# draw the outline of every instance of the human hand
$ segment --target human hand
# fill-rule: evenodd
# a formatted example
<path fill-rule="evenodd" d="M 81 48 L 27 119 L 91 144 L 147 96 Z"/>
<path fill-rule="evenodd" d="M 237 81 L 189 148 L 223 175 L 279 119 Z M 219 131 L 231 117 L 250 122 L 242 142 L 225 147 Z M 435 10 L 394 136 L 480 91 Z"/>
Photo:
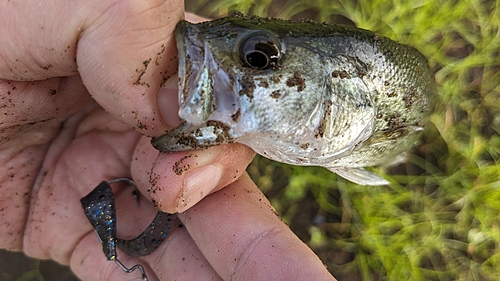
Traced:
<path fill-rule="evenodd" d="M 165 86 L 177 70 L 176 50 L 172 31 L 183 16 L 182 1 L 112 1 L 104 3 L 74 2 L 52 0 L 36 5 L 30 2 L 8 1 L 3 3 L 0 12 L 0 87 L 1 108 L 0 131 L 0 230 L 0 247 L 12 250 L 21 250 L 32 257 L 53 259 L 63 264 L 70 264 L 75 273 L 84 280 L 121 280 L 130 278 L 113 263 L 107 262 L 91 226 L 84 215 L 79 200 L 101 181 L 119 177 L 132 177 L 143 193 L 149 195 L 162 210 L 169 212 L 185 211 L 179 217 L 185 227 L 174 229 L 159 249 L 147 256 L 129 259 L 122 253 L 119 258 L 127 265 L 143 263 L 151 280 L 185 279 L 189 280 L 228 279 L 332 279 L 317 257 L 277 217 L 265 198 L 244 172 L 253 155 L 251 150 L 242 145 L 224 145 L 201 151 L 166 154 L 155 152 L 146 136 L 158 135 L 177 124 L 175 85 Z M 151 204 L 136 205 L 128 192 L 117 192 L 116 197 L 118 208 L 118 235 L 126 240 L 146 226 L 155 210 Z M 201 198 L 226 186 L 224 190 L 210 195 L 193 207 Z"/>

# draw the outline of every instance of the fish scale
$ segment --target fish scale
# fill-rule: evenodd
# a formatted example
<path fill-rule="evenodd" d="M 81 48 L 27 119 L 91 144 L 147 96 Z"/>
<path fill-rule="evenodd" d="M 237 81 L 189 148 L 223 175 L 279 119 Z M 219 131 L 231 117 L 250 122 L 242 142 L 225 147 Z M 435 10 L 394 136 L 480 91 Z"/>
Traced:
<path fill-rule="evenodd" d="M 175 151 L 192 150 L 226 143 L 239 142 L 247 145 L 263 156 L 284 163 L 307 166 L 322 166 L 355 183 L 367 185 L 389 184 L 386 180 L 363 168 L 387 163 L 414 145 L 426 124 L 430 97 L 436 93 L 434 79 L 424 55 L 415 49 L 366 30 L 334 24 L 318 23 L 309 20 L 296 22 L 276 19 L 244 16 L 238 12 L 225 18 L 197 24 L 181 21 L 175 31 L 179 55 L 179 116 L 186 121 L 179 126 L 152 140 L 153 147 L 162 151 Z"/>

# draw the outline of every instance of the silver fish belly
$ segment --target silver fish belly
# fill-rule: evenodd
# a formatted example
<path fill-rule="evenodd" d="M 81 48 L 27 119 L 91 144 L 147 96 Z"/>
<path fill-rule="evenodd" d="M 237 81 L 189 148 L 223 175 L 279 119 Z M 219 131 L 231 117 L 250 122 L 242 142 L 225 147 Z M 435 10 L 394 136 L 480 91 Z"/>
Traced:
<path fill-rule="evenodd" d="M 245 144 L 264 156 L 277 161 L 297 165 L 324 167 L 353 182 L 366 185 L 389 184 L 386 180 L 362 168 L 386 163 L 414 145 L 426 121 L 429 101 L 435 90 L 433 76 L 423 55 L 413 48 L 396 42 L 366 30 L 331 24 L 321 24 L 308 21 L 295 22 L 234 14 L 229 17 L 198 24 L 181 21 L 175 30 L 179 56 L 179 116 L 186 121 L 179 126 L 152 140 L 153 147 L 162 151 L 177 151 L 198 149 L 226 143 L 237 142 Z"/>

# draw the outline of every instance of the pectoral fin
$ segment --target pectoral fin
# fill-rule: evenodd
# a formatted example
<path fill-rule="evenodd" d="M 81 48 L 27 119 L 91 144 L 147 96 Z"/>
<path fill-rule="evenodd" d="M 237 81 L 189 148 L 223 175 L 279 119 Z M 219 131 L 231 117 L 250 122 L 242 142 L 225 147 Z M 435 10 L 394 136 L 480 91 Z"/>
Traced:
<path fill-rule="evenodd" d="M 329 170 L 346 179 L 360 185 L 368 185 L 372 186 L 381 185 L 388 185 L 389 183 L 388 181 L 382 178 L 378 175 L 372 172 L 366 171 L 365 169 L 361 168 L 334 167 L 328 167 Z"/>

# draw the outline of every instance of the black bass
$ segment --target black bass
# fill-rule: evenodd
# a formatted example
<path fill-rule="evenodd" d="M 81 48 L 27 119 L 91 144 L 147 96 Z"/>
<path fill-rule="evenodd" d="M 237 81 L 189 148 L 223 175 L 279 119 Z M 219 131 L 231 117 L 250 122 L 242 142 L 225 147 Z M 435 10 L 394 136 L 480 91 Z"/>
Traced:
<path fill-rule="evenodd" d="M 228 17 L 198 24 L 181 21 L 175 31 L 179 55 L 179 115 L 185 122 L 151 141 L 154 147 L 162 151 L 192 150 L 226 143 L 237 142 L 245 144 L 264 156 L 277 161 L 295 165 L 322 166 L 355 183 L 367 185 L 389 184 L 386 180 L 371 172 L 364 170 L 366 166 L 383 165 L 413 146 L 425 125 L 431 96 L 435 94 L 434 79 L 424 56 L 415 49 L 366 30 L 338 25 L 305 21 L 297 22 L 232 14 Z"/>

